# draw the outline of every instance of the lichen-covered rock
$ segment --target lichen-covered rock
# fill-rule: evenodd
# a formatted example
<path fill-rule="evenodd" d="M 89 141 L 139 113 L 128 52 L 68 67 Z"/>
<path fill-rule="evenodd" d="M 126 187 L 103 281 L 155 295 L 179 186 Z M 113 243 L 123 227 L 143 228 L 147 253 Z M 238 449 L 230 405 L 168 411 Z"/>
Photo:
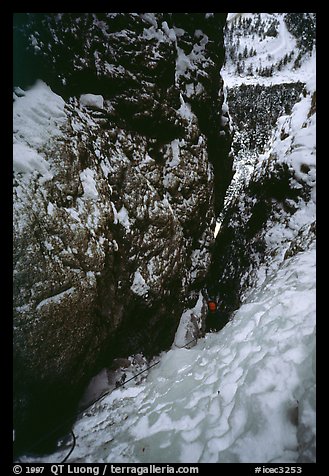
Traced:
<path fill-rule="evenodd" d="M 221 131 L 222 82 L 219 73 L 223 59 L 222 34 L 225 14 L 64 14 L 17 14 L 15 28 L 14 157 L 14 417 L 17 450 L 41 451 L 49 447 L 49 440 L 33 447 L 36 439 L 71 416 L 84 386 L 95 371 L 110 364 L 113 358 L 140 352 L 151 355 L 171 345 L 182 311 L 195 304 L 209 266 L 215 219 L 215 207 L 220 208 L 231 173 L 231 162 L 224 157 L 230 142 L 226 129 Z M 51 440 L 66 429 L 59 426 Z"/>

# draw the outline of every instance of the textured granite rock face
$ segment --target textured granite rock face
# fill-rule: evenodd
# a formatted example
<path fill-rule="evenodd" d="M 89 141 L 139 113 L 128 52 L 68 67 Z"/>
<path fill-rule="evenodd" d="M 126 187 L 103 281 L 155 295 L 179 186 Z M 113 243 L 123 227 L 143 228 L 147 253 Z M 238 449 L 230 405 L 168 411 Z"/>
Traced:
<path fill-rule="evenodd" d="M 151 355 L 170 346 L 183 309 L 195 303 L 209 266 L 214 226 L 215 208 L 219 209 L 231 174 L 231 162 L 226 156 L 230 140 L 221 115 L 223 96 L 220 70 L 223 60 L 223 26 L 226 14 L 121 14 L 64 14 L 16 14 L 14 26 L 14 333 L 14 416 L 17 450 L 28 449 L 31 443 L 45 432 L 71 415 L 83 388 L 92 374 L 115 358 L 138 352 Z M 32 451 L 50 446 L 46 441 Z"/>

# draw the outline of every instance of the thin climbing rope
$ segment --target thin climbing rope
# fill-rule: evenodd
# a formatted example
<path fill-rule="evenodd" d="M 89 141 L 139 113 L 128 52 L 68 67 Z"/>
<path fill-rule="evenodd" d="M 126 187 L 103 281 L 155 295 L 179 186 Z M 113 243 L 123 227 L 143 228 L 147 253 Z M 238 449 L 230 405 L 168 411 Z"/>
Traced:
<path fill-rule="evenodd" d="M 67 419 L 37 440 L 35 443 L 26 450 L 28 452 L 57 431 L 61 428 L 69 421 L 77 417 L 83 413 L 89 408 L 93 406 L 96 403 L 100 401 L 104 398 L 109 394 L 113 392 L 113 390 L 117 389 L 123 386 L 137 377 L 160 363 L 160 360 L 159 360 L 143 370 L 138 373 L 129 379 L 117 385 L 116 385 L 115 389 L 112 389 L 106 392 L 82 409 L 77 412 L 71 417 Z M 76 444 L 76 437 L 72 429 L 70 432 L 72 436 L 73 440 L 72 446 L 69 452 L 66 456 L 61 462 L 61 464 L 67 461 L 70 456 L 73 452 L 75 448 Z M 183 348 L 187 346 L 194 341 L 198 339 L 193 337 L 193 339 L 181 347 L 174 344 L 177 348 Z"/>
<path fill-rule="evenodd" d="M 67 460 L 74 450 L 76 445 L 76 438 L 74 433 L 72 429 L 71 431 L 71 434 L 73 438 L 73 443 L 72 447 L 69 452 L 66 456 L 61 462 L 61 464 L 66 462 Z"/>

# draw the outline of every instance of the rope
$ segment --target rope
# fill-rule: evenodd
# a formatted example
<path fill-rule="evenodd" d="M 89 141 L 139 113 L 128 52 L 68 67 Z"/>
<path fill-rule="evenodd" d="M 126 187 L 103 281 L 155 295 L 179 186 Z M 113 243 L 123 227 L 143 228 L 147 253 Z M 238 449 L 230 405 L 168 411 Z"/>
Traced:
<path fill-rule="evenodd" d="M 55 427 L 50 431 L 41 437 L 32 445 L 26 450 L 27 454 L 30 451 L 40 443 L 45 440 L 54 433 L 61 428 L 69 421 L 79 416 L 96 403 L 100 401 L 113 391 L 114 389 L 111 389 L 106 392 L 86 406 L 86 407 L 81 410 L 77 412 L 71 417 Z M 141 371 L 126 381 L 121 383 L 117 385 L 115 389 L 117 389 L 123 386 L 148 370 L 154 367 L 160 363 L 160 360 L 151 365 L 145 369 Z M 73 443 L 71 449 L 67 455 L 61 463 L 66 462 L 69 457 L 73 452 L 75 448 L 76 444 L 76 438 L 72 429 L 70 432 L 73 439 Z M 184 346 L 180 347 L 175 344 L 174 345 L 179 348 L 183 348 L 185 347 L 197 339 L 198 338 L 194 338 L 186 344 Z"/>
<path fill-rule="evenodd" d="M 157 361 L 157 362 L 153 364 L 137 374 L 126 381 L 118 385 L 114 388 L 117 389 L 123 386 L 130 381 L 134 379 L 138 376 L 150 369 L 156 365 L 160 363 L 160 361 Z M 78 413 L 77 416 L 82 413 L 93 405 L 97 402 L 101 400 L 107 395 L 111 393 L 114 389 L 111 389 L 103 394 L 90 404 Z"/>
<path fill-rule="evenodd" d="M 104 398 L 107 395 L 111 393 L 115 389 L 111 389 L 100 396 L 85 407 L 72 415 L 71 417 L 65 420 L 60 424 L 54 427 L 53 429 L 46 433 L 33 443 L 26 451 L 27 453 L 37 446 L 40 443 L 44 441 L 67 423 L 80 415 L 93 405 Z M 160 361 L 158 361 L 153 364 L 121 384 L 117 385 L 116 389 L 121 387 L 138 376 L 160 363 Z M 74 445 L 72 450 L 66 458 L 66 460 L 73 450 L 75 446 L 75 435 L 71 431 L 74 441 Z"/>
<path fill-rule="evenodd" d="M 137 374 L 126 381 L 116 386 L 116 389 L 119 388 L 143 373 L 156 365 L 160 363 L 160 361 L 158 361 L 153 364 Z M 78 413 L 77 416 L 81 413 L 82 413 L 93 405 L 97 402 L 102 400 L 105 396 L 112 392 L 114 390 L 109 390 L 99 397 L 94 401 Z M 76 445 L 76 438 L 74 433 L 71 429 L 71 434 L 73 438 L 73 443 L 72 447 L 67 455 L 61 463 L 61 464 L 67 461 L 67 460 L 74 450 Z"/>
<path fill-rule="evenodd" d="M 197 337 L 194 338 L 183 346 L 178 346 L 178 345 L 174 343 L 174 344 L 176 347 L 182 349 L 180 348 L 184 348 L 188 345 L 194 341 L 198 340 L 197 339 Z"/>
<path fill-rule="evenodd" d="M 67 460 L 74 450 L 76 445 L 76 438 L 74 433 L 72 429 L 71 431 L 71 434 L 73 438 L 73 445 L 66 457 L 61 461 L 61 464 L 66 462 Z"/>

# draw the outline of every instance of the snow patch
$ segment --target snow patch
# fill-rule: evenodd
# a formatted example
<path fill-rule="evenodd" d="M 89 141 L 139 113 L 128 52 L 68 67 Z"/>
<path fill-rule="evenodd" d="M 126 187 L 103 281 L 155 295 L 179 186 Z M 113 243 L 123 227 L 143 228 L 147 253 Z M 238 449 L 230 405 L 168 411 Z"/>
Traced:
<path fill-rule="evenodd" d="M 21 143 L 14 143 L 13 148 L 13 168 L 14 172 L 24 173 L 28 174 L 37 171 L 43 176 L 45 180 L 51 180 L 53 176 L 50 171 L 50 167 L 46 160 L 38 153 L 33 149 L 26 145 Z"/>
<path fill-rule="evenodd" d="M 83 106 L 94 108 L 103 109 L 104 105 L 104 99 L 102 95 L 88 94 L 84 94 L 80 96 L 80 104 Z"/>
<path fill-rule="evenodd" d="M 38 152 L 42 149 L 47 149 L 52 140 L 62 134 L 60 127 L 66 122 L 67 117 L 64 109 L 65 103 L 63 99 L 52 91 L 43 81 L 39 80 L 32 88 L 24 92 L 24 95 L 16 96 L 13 106 L 13 122 L 14 144 L 22 144 Z"/>
<path fill-rule="evenodd" d="M 127 210 L 123 205 L 122 207 L 117 214 L 117 219 L 120 224 L 125 228 L 127 232 L 130 232 L 131 224 L 130 220 L 129 219 L 129 215 Z"/>
<path fill-rule="evenodd" d="M 216 224 L 214 232 L 214 237 L 215 239 L 218 234 L 221 226 L 221 223 L 220 222 L 216 222 Z"/>
<path fill-rule="evenodd" d="M 170 162 L 168 162 L 168 167 L 171 168 L 176 167 L 178 166 L 180 162 L 180 158 L 179 149 L 180 143 L 179 139 L 176 139 L 171 142 L 172 156 L 172 158 Z"/>
<path fill-rule="evenodd" d="M 94 177 L 95 175 L 95 171 L 89 168 L 85 168 L 80 174 L 80 178 L 84 192 L 85 197 L 92 199 L 98 199 L 99 194 L 98 193 L 96 186 L 96 182 Z"/>
<path fill-rule="evenodd" d="M 140 272 L 138 269 L 134 274 L 133 284 L 132 285 L 130 289 L 132 290 L 134 294 L 136 294 L 140 296 L 144 296 L 149 290 L 150 289 Z"/>
<path fill-rule="evenodd" d="M 196 120 L 196 117 L 192 111 L 189 103 L 185 102 L 181 94 L 180 95 L 181 107 L 176 111 L 185 119 L 186 119 L 191 122 Z"/>
<path fill-rule="evenodd" d="M 55 295 L 50 297 L 43 300 L 36 306 L 36 310 L 38 310 L 44 306 L 46 305 L 53 304 L 57 304 L 61 302 L 64 298 L 66 298 L 74 293 L 76 288 L 72 287 L 68 289 Z"/>

